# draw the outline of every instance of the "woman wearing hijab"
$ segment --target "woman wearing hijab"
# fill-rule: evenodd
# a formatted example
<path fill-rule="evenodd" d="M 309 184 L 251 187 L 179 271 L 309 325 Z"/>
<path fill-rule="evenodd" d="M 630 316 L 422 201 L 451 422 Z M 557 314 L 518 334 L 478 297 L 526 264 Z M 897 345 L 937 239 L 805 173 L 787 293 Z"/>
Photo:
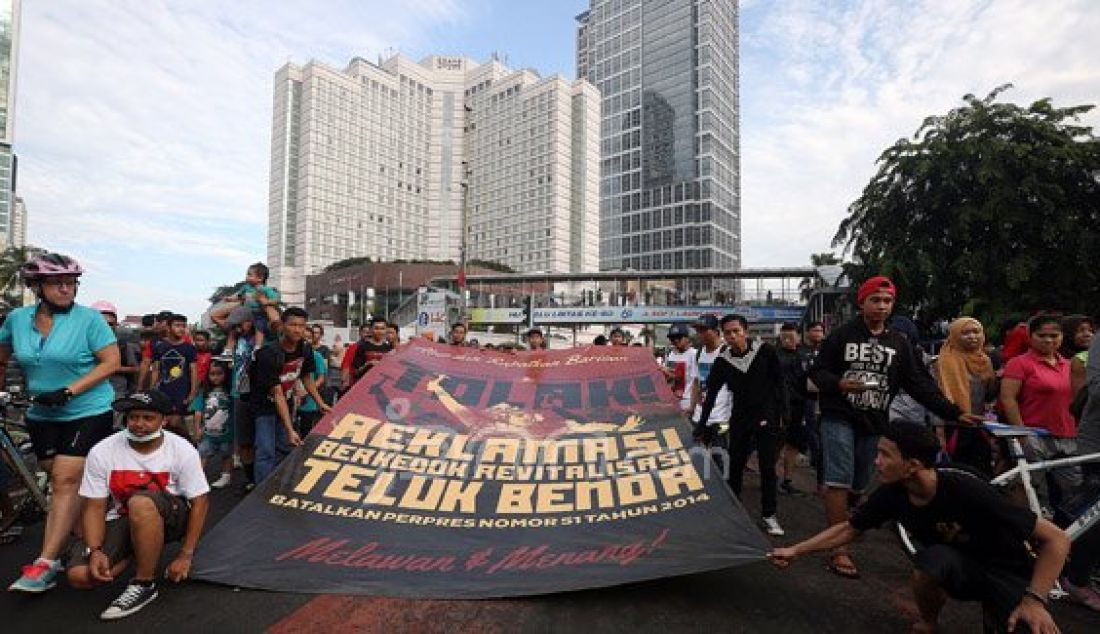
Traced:
<path fill-rule="evenodd" d="M 997 394 L 995 373 L 990 358 L 984 351 L 985 337 L 982 324 L 974 318 L 962 317 L 950 323 L 948 339 L 941 349 L 936 364 L 937 380 L 946 397 L 961 408 L 963 412 L 978 415 L 985 415 L 985 404 L 994 401 Z M 990 445 L 982 431 L 976 428 L 940 428 L 938 432 L 941 442 L 954 461 L 974 467 L 987 476 L 992 476 L 992 458 Z"/>

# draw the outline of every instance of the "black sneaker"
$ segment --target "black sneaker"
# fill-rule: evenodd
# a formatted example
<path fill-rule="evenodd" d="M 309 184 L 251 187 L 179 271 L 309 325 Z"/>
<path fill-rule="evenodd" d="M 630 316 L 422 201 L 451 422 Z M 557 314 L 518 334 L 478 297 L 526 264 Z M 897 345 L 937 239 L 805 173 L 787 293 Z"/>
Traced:
<path fill-rule="evenodd" d="M 132 579 L 126 589 L 112 603 L 108 608 L 101 613 L 100 618 L 104 620 L 116 620 L 126 617 L 139 611 L 158 596 L 156 585 L 153 581 L 143 583 Z"/>

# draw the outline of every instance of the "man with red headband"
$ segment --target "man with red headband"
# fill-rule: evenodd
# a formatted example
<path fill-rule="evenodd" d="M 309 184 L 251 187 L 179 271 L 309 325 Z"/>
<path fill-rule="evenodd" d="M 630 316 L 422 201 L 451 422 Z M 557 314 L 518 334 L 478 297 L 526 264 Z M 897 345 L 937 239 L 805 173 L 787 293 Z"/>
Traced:
<path fill-rule="evenodd" d="M 821 433 L 826 515 L 829 526 L 847 521 L 849 502 L 859 498 L 869 483 L 873 472 L 879 438 L 888 421 L 890 402 L 901 389 L 944 420 L 978 421 L 946 399 L 904 335 L 887 327 L 897 293 L 894 283 L 887 277 L 875 275 L 858 288 L 857 302 L 860 312 L 852 321 L 835 329 L 824 342 L 810 372 L 810 378 L 820 391 Z M 828 569 L 842 577 L 857 578 L 859 573 L 846 548 L 840 547 L 832 551 Z"/>

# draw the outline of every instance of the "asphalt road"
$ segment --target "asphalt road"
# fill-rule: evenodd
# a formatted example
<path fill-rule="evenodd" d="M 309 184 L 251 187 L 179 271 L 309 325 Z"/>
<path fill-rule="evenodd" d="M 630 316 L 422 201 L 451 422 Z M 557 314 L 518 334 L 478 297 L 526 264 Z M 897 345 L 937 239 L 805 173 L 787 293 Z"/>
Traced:
<path fill-rule="evenodd" d="M 610 631 L 651 632 L 691 631 L 815 633 L 906 632 L 917 613 L 907 585 L 911 568 L 888 530 L 869 533 L 853 552 L 863 576 L 860 580 L 841 579 L 824 570 L 824 557 L 809 557 L 782 571 L 766 563 L 616 587 L 512 600 L 468 601 L 423 601 L 330 595 L 321 596 L 241 590 L 200 582 L 160 583 L 160 597 L 136 615 L 115 624 L 100 622 L 97 616 L 123 589 L 118 585 L 80 593 L 63 584 L 40 597 L 0 591 L 0 631 L 9 634 L 32 632 L 272 632 L 417 632 Z M 781 497 L 780 516 L 788 536 L 772 541 L 777 545 L 793 543 L 822 528 L 821 502 L 811 495 Z M 0 582 L 6 586 L 36 553 L 42 526 L 30 527 L 20 542 L 0 547 Z M 1100 616 L 1061 601 L 1053 610 L 1064 633 L 1100 632 Z M 982 631 L 978 605 L 949 603 L 941 622 L 943 632 L 969 633 Z M 213 493 L 210 526 L 227 513 L 239 499 L 231 488 Z M 754 477 L 747 480 L 746 504 L 751 516 L 759 516 Z M 799 484 L 809 489 L 809 473 L 802 473 Z"/>

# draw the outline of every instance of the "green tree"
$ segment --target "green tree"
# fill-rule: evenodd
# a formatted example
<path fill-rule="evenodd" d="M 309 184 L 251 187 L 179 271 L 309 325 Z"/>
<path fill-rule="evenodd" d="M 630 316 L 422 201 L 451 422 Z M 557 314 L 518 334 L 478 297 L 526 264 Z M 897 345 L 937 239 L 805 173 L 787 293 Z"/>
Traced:
<path fill-rule="evenodd" d="M 1100 140 L 1079 119 L 1094 106 L 1054 107 L 1048 97 L 1025 107 L 996 100 L 1011 85 L 1004 85 L 982 99 L 967 94 L 964 106 L 924 120 L 912 139 L 900 139 L 880 156 L 878 172 L 851 206 L 832 243 L 853 255 L 848 272 L 853 281 L 878 272 L 893 276 L 898 284 L 901 305 L 935 318 L 971 314 L 989 323 L 1009 313 L 1040 308 L 1093 312 L 1100 303 Z"/>
<path fill-rule="evenodd" d="M 23 287 L 19 274 L 20 267 L 38 250 L 34 247 L 10 247 L 0 252 L 0 312 L 6 313 L 23 305 Z"/>

